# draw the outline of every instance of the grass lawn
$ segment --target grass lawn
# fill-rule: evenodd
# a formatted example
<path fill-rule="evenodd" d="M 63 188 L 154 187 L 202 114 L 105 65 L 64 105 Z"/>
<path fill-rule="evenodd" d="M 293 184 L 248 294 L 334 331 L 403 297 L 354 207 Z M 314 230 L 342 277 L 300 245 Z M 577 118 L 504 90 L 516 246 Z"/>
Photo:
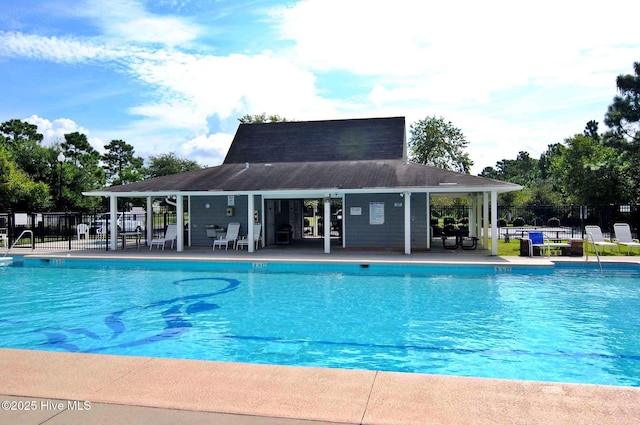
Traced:
<path fill-rule="evenodd" d="M 498 256 L 520 256 L 520 240 L 515 239 L 511 239 L 510 242 L 505 242 L 502 238 L 498 242 Z M 627 255 L 627 251 L 625 247 L 622 247 L 619 253 L 617 249 L 614 249 L 607 248 L 606 250 L 599 249 L 598 253 L 601 256 L 623 256 Z M 589 243 L 589 256 L 595 256 L 595 252 L 592 245 Z M 629 255 L 634 256 L 640 255 L 637 250 L 631 250 Z M 489 247 L 491 242 L 489 241 Z"/>

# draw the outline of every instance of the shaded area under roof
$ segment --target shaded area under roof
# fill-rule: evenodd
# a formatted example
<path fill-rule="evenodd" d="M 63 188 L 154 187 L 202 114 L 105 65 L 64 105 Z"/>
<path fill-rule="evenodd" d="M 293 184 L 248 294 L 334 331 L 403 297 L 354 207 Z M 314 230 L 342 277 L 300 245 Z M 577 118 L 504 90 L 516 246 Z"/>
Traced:
<path fill-rule="evenodd" d="M 223 164 L 243 163 L 308 162 L 389 159 L 403 159 L 405 155 L 405 117 L 393 117 L 389 118 L 376 118 L 343 120 L 284 122 L 257 124 L 240 124 Z"/>

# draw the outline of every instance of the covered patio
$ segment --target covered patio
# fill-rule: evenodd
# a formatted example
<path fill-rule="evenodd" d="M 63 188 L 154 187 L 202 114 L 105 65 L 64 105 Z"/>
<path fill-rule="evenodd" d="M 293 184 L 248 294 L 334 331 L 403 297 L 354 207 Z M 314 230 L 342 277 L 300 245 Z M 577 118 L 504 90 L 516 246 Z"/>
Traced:
<path fill-rule="evenodd" d="M 303 239 L 304 225 L 303 200 L 320 200 L 320 214 L 324 225 L 320 237 L 323 241 L 322 252 L 329 255 L 332 248 L 331 238 L 332 202 L 342 206 L 338 232 L 342 248 L 395 250 L 407 253 L 432 250 L 431 203 L 435 197 L 464 198 L 471 206 L 464 237 L 472 238 L 480 248 L 497 256 L 497 200 L 499 194 L 522 189 L 519 185 L 417 164 L 407 159 L 404 117 L 258 124 L 240 124 L 223 165 L 92 191 L 84 195 L 109 197 L 110 210 L 110 233 L 111 249 L 117 249 L 117 228 L 115 224 L 119 198 L 146 198 L 147 223 L 152 223 L 153 200 L 164 199 L 175 206 L 178 230 L 177 251 L 181 252 L 188 246 L 211 246 L 206 230 L 213 227 L 224 228 L 231 222 L 240 222 L 241 234 L 254 241 L 254 223 L 261 223 L 260 247 L 277 244 L 276 233 L 282 226 L 290 226 L 292 239 Z M 153 236 L 153 226 L 146 226 L 146 239 L 149 244 Z M 253 253 L 254 246 L 249 243 L 248 250 Z"/>

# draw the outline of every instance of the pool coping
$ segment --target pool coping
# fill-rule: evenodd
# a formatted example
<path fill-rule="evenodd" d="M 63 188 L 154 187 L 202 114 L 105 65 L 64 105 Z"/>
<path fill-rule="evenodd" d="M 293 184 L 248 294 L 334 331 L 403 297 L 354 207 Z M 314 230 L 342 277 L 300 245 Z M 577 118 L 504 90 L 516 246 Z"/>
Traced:
<path fill-rule="evenodd" d="M 236 420 L 243 418 L 271 418 L 351 424 L 506 424 L 521 423 L 588 424 L 635 424 L 640 416 L 640 388 L 460 377 L 436 375 L 250 364 L 240 363 L 37 351 L 33 350 L 0 349 L 0 369 L 4 378 L 0 381 L 1 400 L 38 400 L 35 411 L 1 411 L 0 417 L 10 418 L 12 423 L 35 423 L 48 415 L 63 423 L 94 423 L 99 417 L 127 406 L 166 409 L 166 414 L 197 412 L 236 415 Z M 90 409 L 78 409 L 86 400 Z M 61 403 L 61 409 L 56 410 L 56 403 Z"/>

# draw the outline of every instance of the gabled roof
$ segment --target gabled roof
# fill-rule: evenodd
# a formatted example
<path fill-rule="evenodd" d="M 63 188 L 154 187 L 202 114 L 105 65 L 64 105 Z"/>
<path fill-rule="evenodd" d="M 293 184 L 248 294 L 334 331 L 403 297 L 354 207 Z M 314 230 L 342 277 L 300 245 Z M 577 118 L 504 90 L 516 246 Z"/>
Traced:
<path fill-rule="evenodd" d="M 261 164 L 224 164 L 219 166 L 151 179 L 120 186 L 109 187 L 95 192 L 122 193 L 161 192 L 201 192 L 205 193 L 220 192 L 270 192 L 328 190 L 355 192 L 378 191 L 382 192 L 403 189 L 426 191 L 455 192 L 474 190 L 494 190 L 504 192 L 520 189 L 520 186 L 500 181 L 455 172 L 401 160 L 285 162 Z"/>
<path fill-rule="evenodd" d="M 241 124 L 238 129 L 223 164 L 242 163 L 310 162 L 391 159 L 405 159 L 405 117 L 387 118 L 353 119 L 343 120 L 284 122 L 257 124 Z"/>
<path fill-rule="evenodd" d="M 518 185 L 418 164 L 406 161 L 405 122 L 404 117 L 386 118 L 256 124 L 241 124 L 223 165 L 150 179 L 125 185 L 108 187 L 87 193 L 93 195 L 143 196 L 157 194 L 161 196 L 174 193 L 211 194 L 227 192 L 244 193 L 270 192 L 288 196 L 304 193 L 335 192 L 395 192 L 404 190 L 454 193 L 489 191 L 506 192 L 522 189 Z"/>

